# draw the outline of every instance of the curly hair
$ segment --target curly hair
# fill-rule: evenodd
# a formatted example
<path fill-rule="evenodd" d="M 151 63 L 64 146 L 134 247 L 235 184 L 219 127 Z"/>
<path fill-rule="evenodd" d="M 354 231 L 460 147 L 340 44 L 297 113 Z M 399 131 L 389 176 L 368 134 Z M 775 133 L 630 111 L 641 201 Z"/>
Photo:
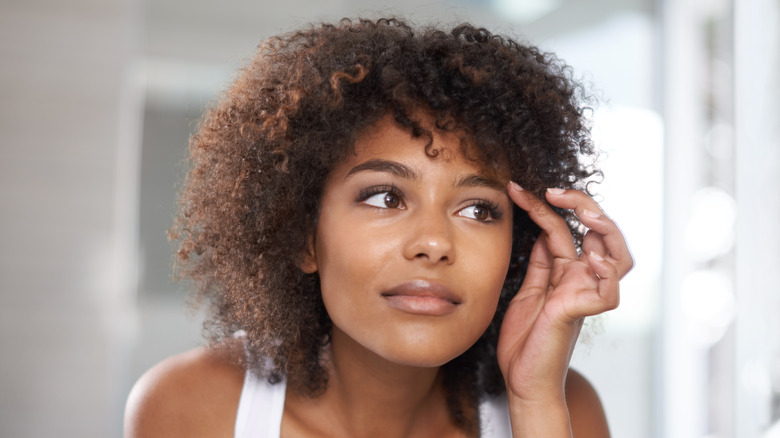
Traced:
<path fill-rule="evenodd" d="M 553 55 L 464 23 L 447 32 L 432 28 L 415 28 L 398 19 L 344 20 L 335 25 L 323 24 L 269 39 L 205 117 L 190 142 L 190 169 L 180 196 L 179 212 L 171 232 L 181 242 L 178 254 L 180 274 L 195 280 L 199 302 L 207 302 L 206 333 L 214 346 L 241 331 L 245 332 L 246 367 L 275 383 L 285 378 L 294 390 L 315 397 L 328 385 L 326 354 L 332 324 L 322 302 L 317 274 L 306 274 L 299 268 L 316 225 L 322 188 L 331 170 L 352 151 L 357 135 L 388 114 L 416 137 L 433 138 L 417 115 L 421 107 L 435 122 L 432 129 L 457 132 L 478 148 L 485 166 L 510 168 L 512 179 L 541 198 L 546 187 L 583 189 L 594 171 L 595 153 L 585 115 L 587 98 L 567 67 Z M 527 266 L 527 257 L 540 230 L 521 209 L 514 207 L 513 246 L 510 265 L 493 322 L 473 347 L 442 367 L 450 412 L 457 425 L 473 431 L 473 410 L 481 396 L 501 393 L 505 387 L 496 359 L 496 342 L 506 307 L 522 282 Z M 567 219 L 578 247 L 581 241 L 581 227 L 571 212 L 556 210 Z"/>

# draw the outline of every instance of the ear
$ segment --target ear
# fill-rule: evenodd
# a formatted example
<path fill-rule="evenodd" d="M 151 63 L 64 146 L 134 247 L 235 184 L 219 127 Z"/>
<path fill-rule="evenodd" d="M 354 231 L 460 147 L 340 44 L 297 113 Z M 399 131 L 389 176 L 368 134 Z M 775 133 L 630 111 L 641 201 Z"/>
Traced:
<path fill-rule="evenodd" d="M 318 269 L 315 252 L 314 237 L 310 236 L 300 264 L 300 268 L 304 273 L 309 274 L 315 273 Z"/>

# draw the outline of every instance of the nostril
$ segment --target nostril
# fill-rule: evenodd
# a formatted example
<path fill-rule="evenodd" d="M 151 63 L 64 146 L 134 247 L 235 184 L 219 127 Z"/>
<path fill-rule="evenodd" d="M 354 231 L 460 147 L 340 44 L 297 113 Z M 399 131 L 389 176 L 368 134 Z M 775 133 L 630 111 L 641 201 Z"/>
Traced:
<path fill-rule="evenodd" d="M 420 252 L 414 257 L 416 258 L 420 258 L 429 259 L 436 258 L 436 256 L 431 254 L 432 253 L 426 252 Z M 443 254 L 440 256 L 438 256 L 437 260 L 442 261 L 449 261 L 449 257 L 447 254 Z"/>

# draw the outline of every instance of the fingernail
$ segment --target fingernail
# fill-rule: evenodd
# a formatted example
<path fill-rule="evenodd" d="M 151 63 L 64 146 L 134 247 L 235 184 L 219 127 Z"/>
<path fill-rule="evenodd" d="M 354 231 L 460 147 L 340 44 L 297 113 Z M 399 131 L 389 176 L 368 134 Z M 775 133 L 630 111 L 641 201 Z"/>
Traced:
<path fill-rule="evenodd" d="M 590 251 L 589 255 L 592 258 L 599 262 L 601 262 L 605 260 L 598 254 L 594 251 Z"/>
<path fill-rule="evenodd" d="M 513 189 L 517 191 L 522 191 L 524 190 L 520 185 L 513 181 L 510 181 L 509 183 L 512 188 Z"/>
<path fill-rule="evenodd" d="M 564 193 L 565 191 L 565 189 L 557 188 L 549 188 L 547 189 L 548 193 L 555 195 L 560 195 Z"/>
<path fill-rule="evenodd" d="M 597 219 L 601 217 L 601 214 L 599 213 L 594 212 L 586 209 L 582 211 L 582 215 L 585 216 L 587 216 L 594 219 Z"/>

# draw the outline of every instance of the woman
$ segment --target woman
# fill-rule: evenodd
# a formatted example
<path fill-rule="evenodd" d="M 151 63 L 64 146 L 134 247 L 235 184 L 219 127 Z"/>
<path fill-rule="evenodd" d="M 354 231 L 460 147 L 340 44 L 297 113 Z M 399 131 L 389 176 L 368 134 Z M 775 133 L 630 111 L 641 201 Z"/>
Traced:
<path fill-rule="evenodd" d="M 465 24 L 446 32 L 434 29 L 415 30 L 401 21 L 382 19 L 323 25 L 271 39 L 206 117 L 190 145 L 192 168 L 187 177 L 174 230 L 184 274 L 195 280 L 210 312 L 207 327 L 212 345 L 162 361 L 139 380 L 127 401 L 126 437 L 262 436 L 513 437 L 609 436 L 603 410 L 591 385 L 567 366 L 584 318 L 618 306 L 618 281 L 633 265 L 621 232 L 585 192 L 594 152 L 583 116 L 582 94 L 569 77 L 567 68 L 552 56 Z"/>

